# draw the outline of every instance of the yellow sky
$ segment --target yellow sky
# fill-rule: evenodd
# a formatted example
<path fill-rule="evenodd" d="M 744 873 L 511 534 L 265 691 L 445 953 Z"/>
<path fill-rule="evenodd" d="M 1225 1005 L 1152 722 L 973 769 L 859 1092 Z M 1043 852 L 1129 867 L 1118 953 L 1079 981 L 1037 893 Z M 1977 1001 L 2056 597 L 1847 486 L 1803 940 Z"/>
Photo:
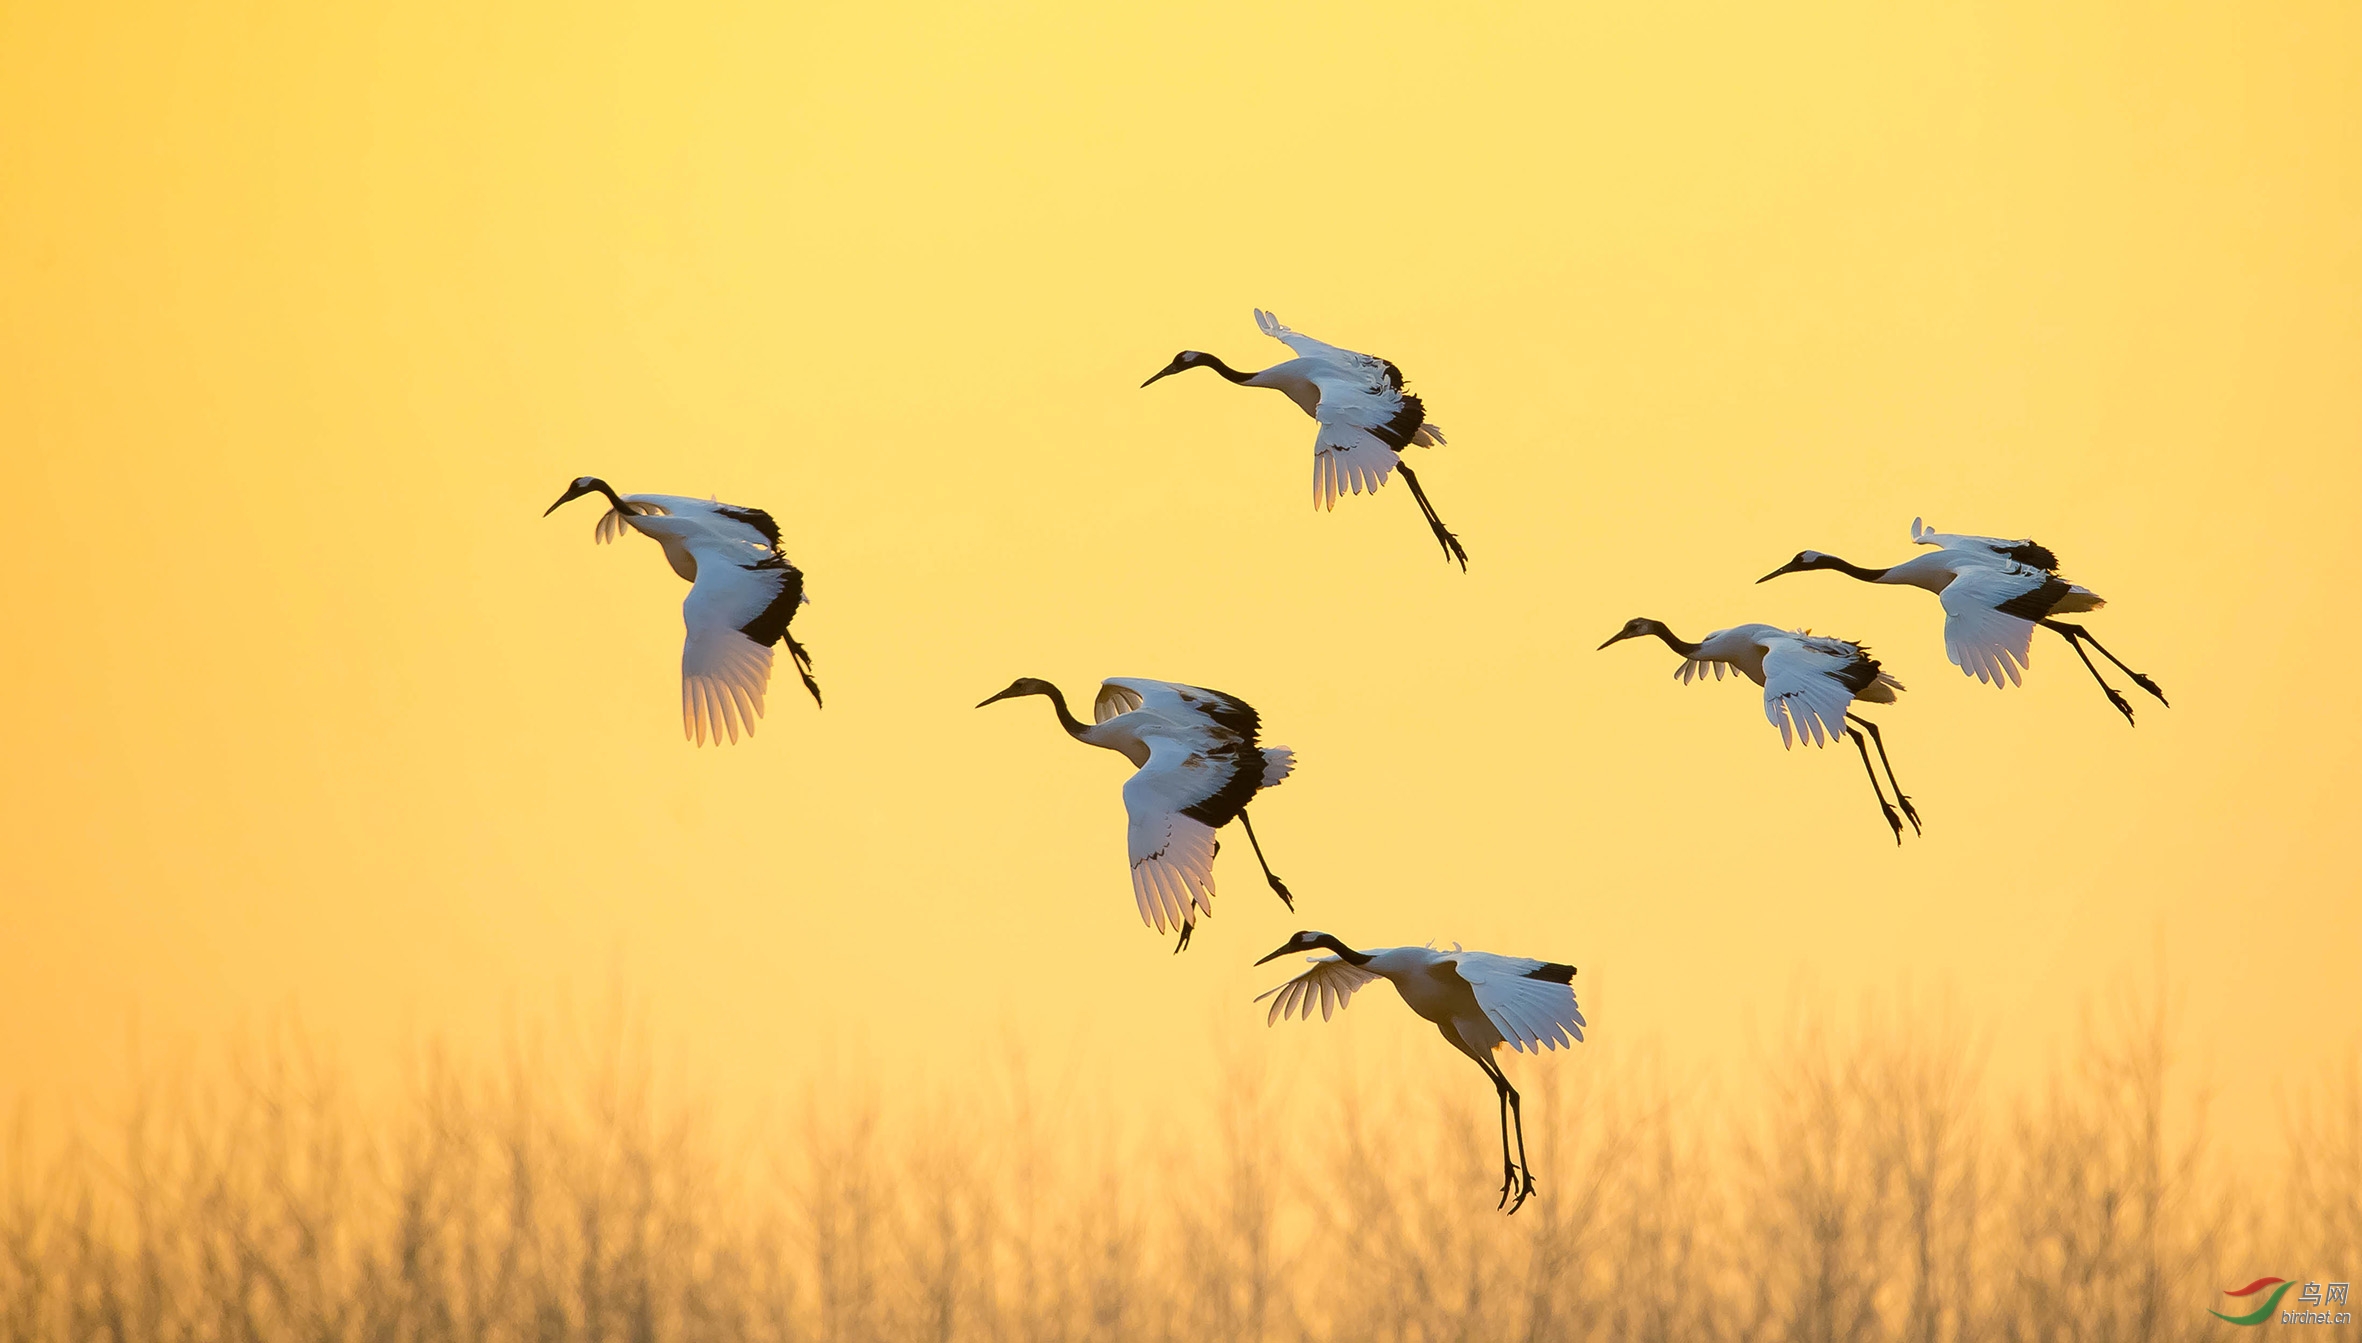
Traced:
<path fill-rule="evenodd" d="M 792 1077 L 828 1050 L 944 1072 L 1002 1035 L 1124 1087 L 1204 1072 L 1212 1022 L 1278 975 L 1245 967 L 1301 924 L 1370 945 L 1435 938 L 1573 961 L 1599 1034 L 1715 1058 L 1798 994 L 1950 988 L 2011 1066 L 2043 1057 L 2087 999 L 2158 964 L 2187 997 L 2189 1042 L 2251 1121 L 2355 1043 L 2361 634 L 2346 570 L 2362 528 L 2362 14 L 2330 0 L 2260 7 L 1224 6 L 9 5 L 0 9 L 0 620 L 1 1088 L 101 1086 L 127 1028 L 199 1040 L 290 1005 L 364 1056 L 423 1030 L 484 1039 L 564 993 L 627 982 L 692 1053 L 739 1076 Z M 1120 760 L 1065 741 L 1039 703 L 969 707 L 1016 675 L 1188 679 L 1248 698 L 1300 768 L 1255 814 L 1301 918 L 1263 891 L 1242 843 L 1225 852 L 1218 915 L 1180 959 L 1136 921 L 1123 866 Z M 679 583 L 645 541 L 594 548 L 591 505 L 538 514 L 581 473 L 770 508 L 814 598 L 800 619 L 829 707 L 780 681 L 751 744 L 694 750 L 678 727 Z M 2039 537 L 2111 604 L 2090 627 L 2173 697 L 2129 730 L 2049 635 L 2024 690 L 1992 692 L 1945 663 L 1933 600 L 1817 574 L 1750 584 L 1804 545 L 1891 564 L 1918 513 L 1944 528 Z M 1452 441 L 1414 461 L 1474 562 L 1448 568 L 1400 488 L 1310 513 L 1308 419 L 1201 373 L 1137 389 L 1179 347 L 1273 363 L 1254 305 L 1320 337 L 1394 358 Z M 1661 646 L 1593 647 L 1636 613 L 1692 632 L 1757 619 L 1867 640 L 1910 690 L 1882 721 L 1927 835 L 1890 844 L 1849 752 L 1781 752 L 1752 686 L 1677 686 Z M 1420 1027 L 1392 1005 L 1270 1042 L 1283 1061 Z"/>

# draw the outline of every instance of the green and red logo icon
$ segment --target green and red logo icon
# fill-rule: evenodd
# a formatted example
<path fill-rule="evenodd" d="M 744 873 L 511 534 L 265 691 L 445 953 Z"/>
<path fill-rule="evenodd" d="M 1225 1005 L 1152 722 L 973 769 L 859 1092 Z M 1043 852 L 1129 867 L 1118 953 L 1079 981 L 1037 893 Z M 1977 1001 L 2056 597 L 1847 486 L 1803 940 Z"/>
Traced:
<path fill-rule="evenodd" d="M 2268 1287 L 2272 1290 L 2261 1306 L 2249 1313 L 2237 1315 L 2225 1314 L 2219 1311 L 2209 1311 L 2218 1318 L 2235 1325 L 2250 1326 L 2259 1325 L 2272 1318 L 2282 1297 L 2295 1284 L 2277 1277 L 2261 1277 L 2239 1289 L 2226 1289 L 2224 1295 L 2235 1298 L 2248 1298 Z"/>

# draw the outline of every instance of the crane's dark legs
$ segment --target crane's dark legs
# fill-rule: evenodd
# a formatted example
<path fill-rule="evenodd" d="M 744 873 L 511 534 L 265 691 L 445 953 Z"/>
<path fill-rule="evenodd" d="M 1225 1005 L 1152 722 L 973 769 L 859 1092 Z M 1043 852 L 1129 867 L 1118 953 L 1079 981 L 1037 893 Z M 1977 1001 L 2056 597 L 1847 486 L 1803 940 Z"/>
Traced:
<path fill-rule="evenodd" d="M 1246 812 L 1242 809 L 1239 814 L 1239 819 L 1249 838 L 1252 847 L 1265 874 L 1268 883 L 1289 910 L 1293 911 L 1292 895 L 1282 880 L 1271 871 L 1262 851 Z"/>
<path fill-rule="evenodd" d="M 1505 1077 L 1488 1061 L 1479 1059 L 1480 1063 L 1495 1086 L 1498 1104 L 1504 1168 L 1503 1183 L 1497 1208 L 1506 1207 L 1510 1196 L 1517 1183 L 1516 1171 L 1511 1155 L 1509 1096 L 1510 1089 Z"/>
<path fill-rule="evenodd" d="M 2089 637 L 2080 627 L 2046 619 L 2040 623 L 2060 634 L 2070 645 L 2101 687 L 2111 703 L 2124 715 L 2129 725 L 2134 723 L 2134 713 L 2131 705 L 2104 677 L 2083 650 L 2082 642 Z"/>
<path fill-rule="evenodd" d="M 1909 799 L 1903 793 L 1894 777 L 1883 743 L 1882 736 L 1876 724 L 1872 721 L 1849 712 L 1846 717 L 1866 731 L 1877 749 L 1881 763 L 1893 788 L 1896 803 L 1911 822 L 1915 835 L 1922 833 L 1920 821 Z"/>
<path fill-rule="evenodd" d="M 1188 947 L 1194 930 L 1194 918 L 1183 923 L 1173 954 L 1179 954 Z"/>
<path fill-rule="evenodd" d="M 1869 759 L 1868 749 L 1861 731 L 1848 726 L 1846 733 L 1853 740 L 1861 754 L 1866 773 L 1871 783 L 1883 816 L 1892 829 L 1898 846 L 1902 841 L 1902 823 L 1894 807 L 1888 803 L 1878 781 L 1876 772 Z"/>
<path fill-rule="evenodd" d="M 1444 524 L 1425 495 L 1413 471 L 1407 462 L 1398 462 L 1398 468 L 1432 530 L 1449 558 L 1456 559 L 1464 572 L 1467 567 L 1467 555 L 1459 540 Z"/>
<path fill-rule="evenodd" d="M 2070 642 L 2089 644 L 2126 674 L 2134 683 L 2169 707 L 2169 702 L 2154 681 L 2125 664 L 2095 639 L 2084 627 L 2053 619 L 2045 619 L 2040 623 L 2070 638 Z"/>
<path fill-rule="evenodd" d="M 782 638 L 796 665 L 800 678 L 814 699 L 816 707 L 822 705 L 821 693 L 811 673 L 812 662 L 808 651 L 791 635 L 782 631 Z"/>
<path fill-rule="evenodd" d="M 1495 1086 L 1500 1109 L 1504 1170 L 1504 1180 L 1498 1206 L 1513 1215 L 1526 1199 L 1535 1192 L 1535 1184 L 1526 1160 L 1522 1126 L 1521 1098 L 1506 1076 L 1488 1056 L 1473 1056 Z M 1515 1157 L 1511 1152 L 1511 1130 L 1514 1122 L 1516 1136 Z"/>
<path fill-rule="evenodd" d="M 1536 1190 L 1527 1155 L 1522 1132 L 1522 1107 L 1520 1094 L 1511 1086 L 1508 1090 L 1507 1095 L 1516 1130 L 1518 1167 L 1522 1174 L 1522 1183 L 1515 1200 L 1507 1210 L 1512 1216 Z"/>

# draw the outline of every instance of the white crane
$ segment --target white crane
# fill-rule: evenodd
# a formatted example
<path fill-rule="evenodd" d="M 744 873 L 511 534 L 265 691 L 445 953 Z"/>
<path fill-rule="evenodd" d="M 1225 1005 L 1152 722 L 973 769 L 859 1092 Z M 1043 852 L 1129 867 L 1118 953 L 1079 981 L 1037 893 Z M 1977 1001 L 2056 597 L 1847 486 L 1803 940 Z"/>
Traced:
<path fill-rule="evenodd" d="M 1176 954 L 1188 946 L 1199 914 L 1211 915 L 1218 829 L 1234 818 L 1241 822 L 1271 888 L 1292 911 L 1292 894 L 1268 866 L 1245 810 L 1255 794 L 1286 779 L 1295 758 L 1288 747 L 1260 747 L 1258 713 L 1236 697 L 1194 686 L 1139 678 L 1107 678 L 1096 695 L 1092 725 L 1075 719 L 1057 685 L 1028 676 L 977 705 L 1037 694 L 1049 698 L 1061 727 L 1076 740 L 1122 753 L 1137 769 L 1123 787 L 1133 888 L 1140 915 L 1161 933 L 1179 926 Z"/>
<path fill-rule="evenodd" d="M 2080 626 L 2055 617 L 2095 610 L 2106 604 L 2096 593 L 2058 577 L 2056 555 L 2034 542 L 1935 532 L 1914 518 L 1912 540 L 1937 549 L 1888 568 L 1868 569 L 1822 552 L 1805 550 L 1758 582 L 1796 571 L 1831 569 L 1866 582 L 1919 587 L 1938 595 L 1946 615 L 1944 633 L 1948 657 L 1967 674 L 1996 687 L 2021 684 L 2021 670 L 2030 664 L 2031 634 L 2036 624 L 2056 632 L 2070 644 L 2115 707 L 2132 723 L 2133 707 L 2093 664 L 2082 645 L 2089 644 L 2164 705 L 2167 699 L 2154 681 L 2123 663 Z"/>
<path fill-rule="evenodd" d="M 774 656 L 771 646 L 784 642 L 817 706 L 821 701 L 808 652 L 787 630 L 804 596 L 804 574 L 779 554 L 779 528 L 765 511 L 678 496 L 643 494 L 619 496 L 605 481 L 588 476 L 577 478 L 545 513 L 592 492 L 603 495 L 611 506 L 595 526 L 596 541 L 606 544 L 632 529 L 657 541 L 673 570 L 693 585 L 682 607 L 687 634 L 682 659 L 684 732 L 695 743 L 751 736 L 762 713 Z"/>
<path fill-rule="evenodd" d="M 1466 550 L 1437 514 L 1400 451 L 1412 445 L 1437 446 L 1447 441 L 1439 427 L 1426 421 L 1420 397 L 1403 391 L 1403 373 L 1389 360 L 1336 347 L 1295 332 L 1259 308 L 1254 312 L 1260 330 L 1290 347 L 1298 357 L 1251 374 L 1232 369 L 1216 356 L 1186 349 L 1141 386 L 1186 369 L 1208 367 L 1237 385 L 1280 390 L 1319 423 L 1314 456 L 1313 503 L 1331 511 L 1342 493 L 1375 492 L 1398 467 L 1441 547 L 1466 570 Z"/>
<path fill-rule="evenodd" d="M 1625 639 L 1654 635 L 1684 659 L 1673 675 L 1685 684 L 1711 671 L 1718 681 L 1730 667 L 1764 688 L 1764 713 L 1781 732 L 1784 748 L 1803 740 L 1825 747 L 1842 733 L 1851 737 L 1861 754 L 1883 816 L 1900 845 L 1903 831 L 1895 805 L 1909 818 L 1914 834 L 1920 833 L 1920 819 L 1893 775 L 1877 724 L 1850 711 L 1853 702 L 1892 703 L 1903 686 L 1859 644 L 1763 624 L 1749 624 L 1713 631 L 1696 643 L 1683 641 L 1658 620 L 1637 617 L 1599 646 L 1601 650 Z M 1895 792 L 1895 804 L 1888 803 L 1862 737 L 1866 729 Z"/>
<path fill-rule="evenodd" d="M 1391 982 L 1414 1013 L 1436 1025 L 1446 1040 L 1477 1063 L 1495 1087 L 1501 1110 L 1504 1176 L 1500 1202 L 1512 1215 L 1536 1187 L 1525 1153 L 1520 1096 L 1492 1056 L 1500 1045 L 1535 1053 L 1582 1041 L 1587 1024 L 1570 984 L 1577 970 L 1573 965 L 1452 948 L 1396 947 L 1357 952 L 1326 932 L 1301 931 L 1256 964 L 1291 953 L 1326 949 L 1335 955 L 1312 958 L 1309 969 L 1255 999 L 1276 998 L 1267 1015 L 1267 1024 L 1298 1015 L 1309 1021 L 1316 1000 L 1325 1021 L 1361 987 L 1381 977 Z M 1514 1121 L 1517 1151 L 1511 1156 L 1510 1133 Z"/>

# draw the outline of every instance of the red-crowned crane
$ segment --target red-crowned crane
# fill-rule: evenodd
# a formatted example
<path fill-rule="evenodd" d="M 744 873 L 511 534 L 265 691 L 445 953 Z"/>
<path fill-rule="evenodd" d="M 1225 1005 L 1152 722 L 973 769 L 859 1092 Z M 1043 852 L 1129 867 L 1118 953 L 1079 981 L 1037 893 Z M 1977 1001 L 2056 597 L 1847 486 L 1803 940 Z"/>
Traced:
<path fill-rule="evenodd" d="M 1754 623 L 1713 631 L 1696 643 L 1684 641 L 1655 619 L 1635 618 L 1599 646 L 1602 650 L 1624 639 L 1654 635 L 1684 659 L 1673 675 L 1685 684 L 1712 671 L 1718 681 L 1730 667 L 1764 688 L 1764 713 L 1781 732 L 1784 748 L 1802 740 L 1825 747 L 1842 733 L 1851 737 L 1861 754 L 1882 814 L 1900 845 L 1903 829 L 1895 805 L 1909 818 L 1914 834 L 1920 833 L 1920 819 L 1894 778 L 1877 724 L 1850 711 L 1853 702 L 1892 703 L 1903 686 L 1857 643 Z M 1895 792 L 1895 804 L 1888 803 L 1862 737 L 1866 729 Z"/>
<path fill-rule="evenodd" d="M 1055 683 L 1022 677 L 976 706 L 1036 694 L 1050 699 L 1060 726 L 1076 740 L 1122 753 L 1137 768 L 1122 790 L 1128 817 L 1128 848 L 1135 899 L 1143 920 L 1162 932 L 1179 927 L 1175 953 L 1188 947 L 1198 916 L 1212 914 L 1217 830 L 1234 818 L 1241 823 L 1271 888 L 1292 911 L 1292 895 L 1266 862 L 1245 809 L 1258 791 L 1278 785 L 1292 771 L 1294 756 L 1288 748 L 1260 746 L 1258 713 L 1236 697 L 1190 685 L 1137 678 L 1107 678 L 1097 693 L 1091 725 L 1076 720 Z"/>
<path fill-rule="evenodd" d="M 2053 631 L 2067 641 L 2130 725 L 2134 708 L 2098 670 L 2083 649 L 2088 643 L 2164 705 L 2167 699 L 2154 681 L 2123 663 L 2084 628 L 2056 617 L 2095 610 L 2106 604 L 2096 593 L 2058 577 L 2058 560 L 2051 550 L 2032 541 L 1937 533 L 1914 518 L 1912 540 L 1938 549 L 1888 568 L 1870 569 L 1818 551 L 1806 550 L 1757 582 L 1803 570 L 1834 570 L 1866 582 L 1920 587 L 1937 595 L 1945 611 L 1944 635 L 1949 659 L 1969 675 L 1994 686 L 2021 684 L 2021 670 L 2030 664 L 2031 635 L 2036 624 Z"/>
<path fill-rule="evenodd" d="M 1572 965 L 1454 948 L 1396 947 L 1357 952 L 1326 932 L 1305 930 L 1257 962 L 1261 964 L 1291 953 L 1328 949 L 1333 955 L 1314 958 L 1307 970 L 1255 999 L 1274 998 L 1266 1024 L 1301 1014 L 1308 1021 L 1316 1002 L 1325 1021 L 1362 986 L 1382 977 L 1392 983 L 1410 1009 L 1436 1026 L 1447 1042 L 1473 1060 L 1493 1083 L 1501 1109 L 1504 1179 L 1499 1206 L 1513 1214 L 1537 1188 L 1524 1150 L 1521 1098 L 1492 1055 L 1499 1046 L 1537 1053 L 1582 1041 L 1587 1023 L 1570 985 L 1577 969 Z M 1517 1136 L 1514 1160 L 1509 1149 L 1512 1122 Z"/>
<path fill-rule="evenodd" d="M 1402 371 L 1389 360 L 1344 349 L 1294 332 L 1266 311 L 1254 311 L 1260 330 L 1290 347 L 1298 357 L 1251 374 L 1233 369 L 1216 356 L 1186 349 L 1141 386 L 1189 368 L 1210 368 L 1234 384 L 1279 390 L 1319 423 L 1314 456 L 1313 503 L 1331 510 L 1341 493 L 1375 492 L 1398 466 L 1439 544 L 1465 571 L 1468 559 L 1461 543 L 1439 518 L 1401 452 L 1410 445 L 1437 446 L 1447 441 L 1439 427 L 1426 421 L 1421 397 L 1404 392 Z"/>
<path fill-rule="evenodd" d="M 693 585 L 682 606 L 686 637 L 682 659 L 684 734 L 696 744 L 751 735 L 762 713 L 776 644 L 784 642 L 817 706 L 821 701 L 808 652 L 787 630 L 804 596 L 804 575 L 779 552 L 780 530 L 765 511 L 678 496 L 642 494 L 620 497 L 603 479 L 578 477 L 544 515 L 574 499 L 596 492 L 610 504 L 593 533 L 604 544 L 632 529 L 657 541 L 673 571 Z"/>

